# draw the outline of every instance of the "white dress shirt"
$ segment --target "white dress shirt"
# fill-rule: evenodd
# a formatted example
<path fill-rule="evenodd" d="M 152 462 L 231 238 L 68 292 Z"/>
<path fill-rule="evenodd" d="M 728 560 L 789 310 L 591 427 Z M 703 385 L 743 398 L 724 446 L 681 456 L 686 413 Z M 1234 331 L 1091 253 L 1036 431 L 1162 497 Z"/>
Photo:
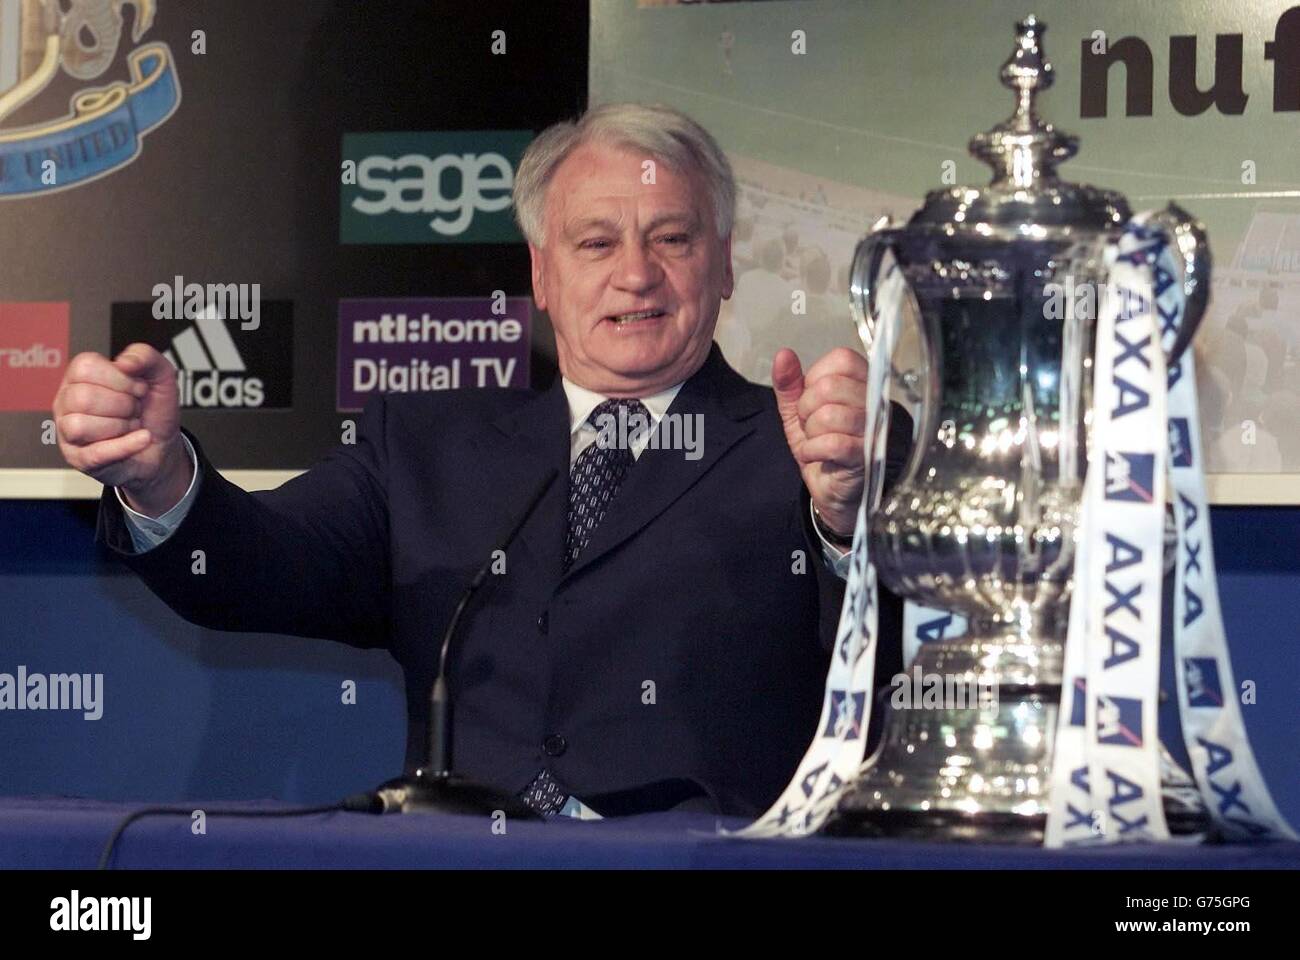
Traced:
<path fill-rule="evenodd" d="M 586 421 L 598 405 L 609 398 L 562 378 L 562 385 L 568 401 L 570 420 L 570 463 L 571 467 L 586 448 L 596 441 L 600 431 Z M 651 418 L 650 429 L 632 435 L 631 452 L 636 460 L 648 444 L 650 435 L 673 401 L 683 384 L 678 384 L 652 396 L 640 398 Z"/>

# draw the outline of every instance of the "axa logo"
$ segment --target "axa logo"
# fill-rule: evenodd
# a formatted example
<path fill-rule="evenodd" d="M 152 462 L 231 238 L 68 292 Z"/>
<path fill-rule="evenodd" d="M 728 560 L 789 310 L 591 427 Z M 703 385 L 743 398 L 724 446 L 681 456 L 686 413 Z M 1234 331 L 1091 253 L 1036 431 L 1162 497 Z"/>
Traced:
<path fill-rule="evenodd" d="M 1140 810 L 1146 801 L 1146 794 L 1140 785 L 1130 780 L 1113 770 L 1106 769 L 1105 774 L 1110 786 L 1110 792 L 1105 801 L 1107 811 L 1111 820 L 1118 826 L 1117 838 L 1124 840 L 1151 839 L 1148 832 L 1149 816 Z M 1131 808 L 1134 803 L 1138 805 L 1136 809 Z M 1131 810 L 1120 810 L 1127 806 Z"/>
<path fill-rule="evenodd" d="M 1142 737 L 1142 701 L 1136 698 L 1110 697 L 1102 695 L 1097 698 L 1097 743 L 1127 746 L 1141 746 L 1143 742 Z"/>
<path fill-rule="evenodd" d="M 340 240 L 344 243 L 521 243 L 511 210 L 514 176 L 518 161 L 532 136 L 530 131 L 352 133 L 344 135 L 341 180 Z"/>
<path fill-rule="evenodd" d="M 1065 807 L 1065 813 L 1069 818 L 1063 827 L 1067 845 L 1073 846 L 1097 840 L 1102 820 L 1098 813 L 1089 809 L 1090 793 L 1088 778 L 1088 767 L 1085 765 L 1071 769 L 1069 781 L 1075 793 L 1076 801 L 1083 805 L 1078 806 L 1067 800 Z"/>
<path fill-rule="evenodd" d="M 1196 743 L 1205 753 L 1205 775 L 1209 782 L 1217 812 L 1221 820 L 1237 828 L 1245 835 L 1257 838 L 1267 837 L 1276 833 L 1271 826 L 1258 820 L 1249 803 L 1246 786 L 1242 779 L 1236 775 L 1235 757 L 1227 743 L 1218 743 L 1203 737 L 1196 737 Z"/>
<path fill-rule="evenodd" d="M 1204 613 L 1204 603 L 1197 588 L 1205 572 L 1201 560 L 1201 553 L 1207 541 L 1198 534 L 1197 525 L 1200 514 L 1192 500 L 1180 493 L 1179 500 L 1182 508 L 1183 524 L 1179 544 L 1180 559 L 1183 571 L 1183 623 L 1184 629 L 1194 623 Z"/>
<path fill-rule="evenodd" d="M 1104 474 L 1106 500 L 1152 503 L 1154 496 L 1153 490 L 1154 472 L 1154 454 L 1106 451 Z"/>
<path fill-rule="evenodd" d="M 1186 657 L 1184 661 L 1184 677 L 1187 689 L 1188 703 L 1189 707 L 1206 707 L 1217 708 L 1225 705 L 1216 661 L 1212 658 Z"/>
<path fill-rule="evenodd" d="M 832 690 L 826 729 L 823 733 L 823 737 L 833 737 L 840 739 L 855 737 L 861 735 L 865 703 L 865 693 L 841 690 Z"/>
<path fill-rule="evenodd" d="M 1148 409 L 1150 402 L 1151 362 L 1144 351 L 1151 345 L 1151 335 L 1147 332 L 1138 340 L 1132 341 L 1127 338 L 1120 326 L 1124 321 L 1133 318 L 1124 314 L 1135 302 L 1150 303 L 1146 301 L 1126 300 L 1120 309 L 1114 330 L 1115 345 L 1118 351 L 1113 363 L 1111 374 L 1114 402 L 1111 412 L 1112 421 Z M 1126 371 L 1121 374 L 1121 367 Z"/>
<path fill-rule="evenodd" d="M 147 342 L 160 351 L 175 366 L 181 408 L 212 410 L 286 408 L 292 404 L 292 304 L 288 301 L 261 301 L 259 305 L 261 321 L 256 329 L 247 330 L 236 320 L 227 319 L 223 311 L 212 304 L 194 314 L 188 311 L 173 319 L 156 317 L 156 302 L 113 303 L 112 342 L 115 354 L 132 342 Z"/>
<path fill-rule="evenodd" d="M 837 773 L 829 767 L 829 761 L 825 761 L 816 767 L 808 771 L 800 780 L 800 788 L 806 799 L 817 801 L 825 797 L 842 786 L 843 782 Z M 830 776 L 825 784 L 819 787 L 822 775 L 829 772 Z"/>
<path fill-rule="evenodd" d="M 0 4 L 0 199 L 28 197 L 86 184 L 128 165 L 140 154 L 142 138 L 167 120 L 180 104 L 180 88 L 170 50 L 165 43 L 138 44 L 154 23 L 156 0 L 3 0 Z M 83 82 L 101 81 L 101 85 L 88 85 L 75 92 L 64 110 L 50 103 L 48 116 L 36 123 L 15 128 L 6 119 L 30 104 L 41 104 L 55 96 L 53 90 L 47 91 L 61 74 Z M 123 8 L 135 8 L 130 42 L 136 44 L 127 57 L 127 77 L 107 78 L 122 43 L 124 30 Z"/>
<path fill-rule="evenodd" d="M 1109 650 L 1103 662 L 1104 669 L 1109 670 L 1136 659 L 1141 653 L 1140 634 L 1133 632 L 1135 628 L 1140 629 L 1143 622 L 1143 550 L 1111 532 L 1105 532 L 1105 538 L 1111 554 L 1105 566 L 1104 586 L 1108 602 L 1103 611 L 1103 629 Z"/>

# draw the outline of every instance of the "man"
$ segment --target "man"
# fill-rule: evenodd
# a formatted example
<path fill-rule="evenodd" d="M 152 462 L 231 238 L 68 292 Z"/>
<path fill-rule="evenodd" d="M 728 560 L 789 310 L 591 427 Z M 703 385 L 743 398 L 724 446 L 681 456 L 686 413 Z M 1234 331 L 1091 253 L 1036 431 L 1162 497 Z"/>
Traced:
<path fill-rule="evenodd" d="M 98 535 L 180 615 L 208 628 L 297 634 L 389 649 L 405 670 L 408 710 L 407 769 L 420 765 L 440 635 L 463 588 L 551 469 L 559 475 L 464 621 L 448 680 L 455 704 L 454 750 L 458 772 L 519 794 L 540 811 L 607 815 L 679 807 L 752 815 L 777 796 L 813 734 L 843 586 L 837 574 L 861 495 L 865 362 L 850 350 L 827 355 L 804 376 L 791 350 L 774 360 L 775 394 L 737 376 L 711 341 L 721 300 L 732 293 L 730 237 L 736 190 L 726 158 L 705 130 L 674 110 L 625 104 L 601 107 L 539 135 L 521 162 L 514 188 L 517 212 L 531 252 L 534 296 L 554 324 L 561 379 L 548 391 L 482 391 L 376 397 L 363 413 L 357 439 L 275 491 L 249 494 L 226 482 L 207 461 L 196 437 L 179 428 L 174 370 L 153 348 L 134 343 L 113 360 L 89 353 L 74 358 L 54 406 L 67 462 L 106 484 Z M 611 445 L 603 427 L 636 419 L 693 430 L 702 443 L 675 450 L 640 435 Z M 899 418 L 889 472 L 897 473 L 911 429 Z M 205 551 L 206 574 L 190 574 L 194 550 Z"/>

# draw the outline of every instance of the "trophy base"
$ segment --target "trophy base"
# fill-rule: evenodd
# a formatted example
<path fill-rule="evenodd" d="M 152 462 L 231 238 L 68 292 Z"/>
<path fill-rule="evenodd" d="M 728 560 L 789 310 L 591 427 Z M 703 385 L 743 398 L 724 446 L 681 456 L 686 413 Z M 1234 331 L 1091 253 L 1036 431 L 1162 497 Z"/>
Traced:
<path fill-rule="evenodd" d="M 888 838 L 924 841 L 1041 846 L 1045 836 L 1046 814 L 1019 815 L 998 812 L 968 813 L 952 810 L 890 809 L 854 809 L 853 805 L 842 803 L 819 832 L 831 836 L 867 838 Z M 1173 837 L 1190 838 L 1207 834 L 1210 825 L 1204 810 L 1194 811 L 1165 801 L 1166 826 Z"/>
<path fill-rule="evenodd" d="M 1052 743 L 1058 710 L 1058 688 L 1025 686 L 997 690 L 993 699 L 953 708 L 936 708 L 917 703 L 904 707 L 894 702 L 886 712 L 884 736 L 876 754 L 847 787 L 823 833 L 842 836 L 890 836 L 926 839 L 1014 843 L 1041 843 L 1046 819 Z"/>
<path fill-rule="evenodd" d="M 835 836 L 882 837 L 1012 844 L 1042 845 L 1048 811 L 1054 737 L 1059 709 L 1059 688 L 1052 686 L 1003 687 L 995 702 L 961 709 L 890 709 L 886 714 L 884 735 L 878 751 L 845 789 L 822 833 Z M 1162 747 L 1162 796 L 1167 826 L 1172 835 L 1186 837 L 1206 833 L 1210 824 L 1202 801 L 1193 783 Z"/>
<path fill-rule="evenodd" d="M 987 843 L 1022 845 L 1041 845 L 1045 831 L 1046 815 L 1021 815 L 992 812 L 974 814 L 951 810 L 889 809 L 858 810 L 842 803 L 820 831 L 826 835 L 843 837 L 890 838 L 921 841 Z"/>

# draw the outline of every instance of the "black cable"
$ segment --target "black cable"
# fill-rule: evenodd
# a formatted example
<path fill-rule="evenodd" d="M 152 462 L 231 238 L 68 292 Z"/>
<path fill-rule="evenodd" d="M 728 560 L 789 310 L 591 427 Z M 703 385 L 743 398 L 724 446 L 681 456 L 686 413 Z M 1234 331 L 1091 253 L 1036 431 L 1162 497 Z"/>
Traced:
<path fill-rule="evenodd" d="M 105 845 L 97 866 L 98 871 L 108 869 L 116 845 L 125 830 L 134 822 L 149 816 L 192 816 L 196 809 L 201 810 L 208 816 L 255 817 L 289 817 L 313 815 L 322 813 L 348 811 L 353 812 L 372 812 L 375 801 L 370 794 L 357 794 L 342 801 L 323 806 L 290 808 L 286 810 L 262 810 L 226 809 L 204 810 L 200 807 L 171 807 L 157 806 L 140 808 L 125 816 L 117 826 Z"/>

